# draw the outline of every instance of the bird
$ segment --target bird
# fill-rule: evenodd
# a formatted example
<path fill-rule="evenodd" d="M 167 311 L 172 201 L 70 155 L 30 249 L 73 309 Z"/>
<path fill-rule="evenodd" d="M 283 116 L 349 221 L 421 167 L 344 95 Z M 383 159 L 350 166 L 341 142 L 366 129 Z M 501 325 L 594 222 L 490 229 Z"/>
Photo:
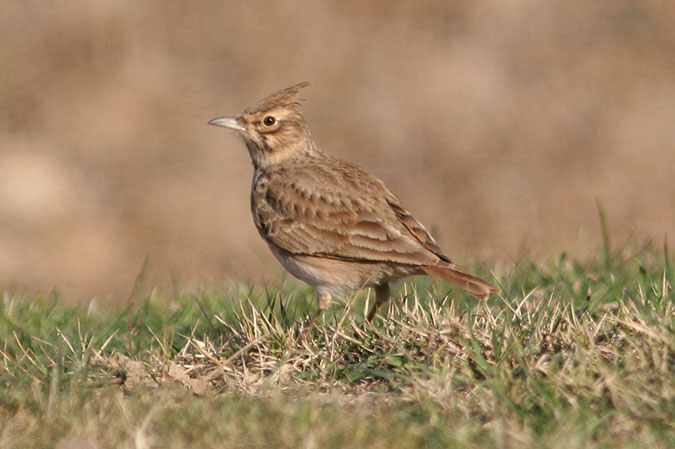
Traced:
<path fill-rule="evenodd" d="M 470 273 L 447 257 L 425 227 L 403 207 L 400 201 L 382 181 L 359 166 L 332 156 L 322 151 L 313 139 L 301 109 L 301 102 L 297 94 L 310 83 L 303 82 L 272 93 L 237 115 L 213 118 L 208 124 L 232 129 L 242 137 L 251 158 L 254 170 L 251 188 L 250 204 L 255 226 L 273 254 L 287 271 L 315 289 L 319 308 L 309 322 L 308 328 L 312 327 L 317 317 L 331 305 L 333 298 L 343 298 L 345 294 L 367 287 L 375 288 L 375 300 L 365 320 L 372 321 L 379 307 L 390 298 L 390 283 L 411 275 L 429 275 L 447 282 L 482 300 L 499 291 L 492 284 Z"/>

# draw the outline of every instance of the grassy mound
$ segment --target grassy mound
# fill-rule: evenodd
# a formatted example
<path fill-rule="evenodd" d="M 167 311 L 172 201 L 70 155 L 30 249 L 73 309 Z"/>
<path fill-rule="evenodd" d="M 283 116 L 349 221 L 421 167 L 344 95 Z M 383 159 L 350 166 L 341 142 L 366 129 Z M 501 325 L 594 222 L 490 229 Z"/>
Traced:
<path fill-rule="evenodd" d="M 522 259 L 509 268 L 494 269 L 503 293 L 484 304 L 425 277 L 400 285 L 388 307 L 383 307 L 372 324 L 362 322 L 370 299 L 365 291 L 328 310 L 307 337 L 302 337 L 305 316 L 315 309 L 313 292 L 299 284 L 261 290 L 244 284 L 197 291 L 183 291 L 168 297 L 156 291 L 122 309 L 95 303 L 73 307 L 60 302 L 57 293 L 45 296 L 9 289 L 0 305 L 0 448 L 302 447 L 410 447 L 529 448 L 672 447 L 675 443 L 675 306 L 671 287 L 675 274 L 666 252 L 648 246 L 615 252 L 600 251 L 595 261 L 583 262 L 562 257 L 542 263 Z"/>

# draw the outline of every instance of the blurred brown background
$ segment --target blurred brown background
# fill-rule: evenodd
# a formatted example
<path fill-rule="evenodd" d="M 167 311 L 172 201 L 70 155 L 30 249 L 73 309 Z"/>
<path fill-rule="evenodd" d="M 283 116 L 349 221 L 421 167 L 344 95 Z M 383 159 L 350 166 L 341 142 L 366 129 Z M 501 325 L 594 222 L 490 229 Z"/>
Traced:
<path fill-rule="evenodd" d="M 60 287 L 71 300 L 83 297 L 126 298 L 146 256 L 150 256 L 150 278 L 159 284 L 213 282 L 232 277 L 263 279 L 282 272 L 253 228 L 248 202 L 252 169 L 245 147 L 233 133 L 205 125 L 214 116 L 236 113 L 270 92 L 304 80 L 313 83 L 304 93 L 306 116 L 316 140 L 325 151 L 361 165 L 384 180 L 418 218 L 436 231 L 442 247 L 458 259 L 508 260 L 524 249 L 542 257 L 563 249 L 586 258 L 600 242 L 596 198 L 604 204 L 614 240 L 673 236 L 675 215 L 675 8 L 662 1 L 537 2 L 500 0 L 415 2 L 109 1 L 52 2 L 4 1 L 0 10 L 0 289 L 12 283 L 34 289 Z"/>

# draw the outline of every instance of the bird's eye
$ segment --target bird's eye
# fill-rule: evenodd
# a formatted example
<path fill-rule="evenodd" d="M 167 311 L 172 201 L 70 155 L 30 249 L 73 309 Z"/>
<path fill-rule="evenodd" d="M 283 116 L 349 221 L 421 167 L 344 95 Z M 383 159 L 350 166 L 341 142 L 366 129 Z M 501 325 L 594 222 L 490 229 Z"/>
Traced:
<path fill-rule="evenodd" d="M 263 120 L 264 125 L 269 126 L 271 126 L 275 124 L 276 120 L 273 116 L 266 116 Z"/>

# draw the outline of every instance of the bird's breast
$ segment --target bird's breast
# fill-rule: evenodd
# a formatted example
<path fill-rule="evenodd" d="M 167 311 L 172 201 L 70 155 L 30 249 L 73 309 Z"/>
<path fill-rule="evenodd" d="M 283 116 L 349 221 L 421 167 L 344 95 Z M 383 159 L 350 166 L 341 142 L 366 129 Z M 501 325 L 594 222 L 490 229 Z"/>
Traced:
<path fill-rule="evenodd" d="M 251 208 L 254 223 L 260 234 L 264 237 L 269 231 L 266 224 L 269 213 L 269 207 L 266 201 L 266 195 L 269 183 L 269 177 L 260 171 L 256 170 L 253 177 L 250 196 Z"/>

